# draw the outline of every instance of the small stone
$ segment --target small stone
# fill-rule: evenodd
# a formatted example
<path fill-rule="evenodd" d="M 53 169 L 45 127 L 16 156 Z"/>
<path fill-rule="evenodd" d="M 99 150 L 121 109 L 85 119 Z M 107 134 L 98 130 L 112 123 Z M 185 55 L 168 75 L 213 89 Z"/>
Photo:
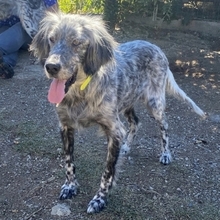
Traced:
<path fill-rule="evenodd" d="M 220 123 L 220 115 L 211 115 L 210 117 L 211 121 L 216 123 Z"/>
<path fill-rule="evenodd" d="M 64 204 L 58 204 L 53 207 L 52 208 L 51 215 L 66 216 L 70 215 L 71 212 L 68 206 Z"/>

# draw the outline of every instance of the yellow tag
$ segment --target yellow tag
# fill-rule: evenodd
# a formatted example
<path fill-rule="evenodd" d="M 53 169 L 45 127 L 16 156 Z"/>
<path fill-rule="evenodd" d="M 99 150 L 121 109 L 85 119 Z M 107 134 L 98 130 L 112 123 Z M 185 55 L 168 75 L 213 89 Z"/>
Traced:
<path fill-rule="evenodd" d="M 80 90 L 84 90 L 88 85 L 92 78 L 93 77 L 89 75 L 83 83 L 81 84 L 80 89 Z"/>

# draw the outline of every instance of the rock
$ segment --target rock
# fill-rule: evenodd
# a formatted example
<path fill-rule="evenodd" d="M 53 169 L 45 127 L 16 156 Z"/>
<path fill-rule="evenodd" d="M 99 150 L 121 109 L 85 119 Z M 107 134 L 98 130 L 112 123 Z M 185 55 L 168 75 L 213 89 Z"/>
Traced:
<path fill-rule="evenodd" d="M 211 121 L 216 123 L 220 123 L 220 115 L 210 115 L 210 117 Z"/>
<path fill-rule="evenodd" d="M 70 215 L 71 211 L 70 212 L 69 206 L 68 206 L 65 204 L 58 204 L 53 207 L 52 208 L 51 215 L 66 216 Z"/>

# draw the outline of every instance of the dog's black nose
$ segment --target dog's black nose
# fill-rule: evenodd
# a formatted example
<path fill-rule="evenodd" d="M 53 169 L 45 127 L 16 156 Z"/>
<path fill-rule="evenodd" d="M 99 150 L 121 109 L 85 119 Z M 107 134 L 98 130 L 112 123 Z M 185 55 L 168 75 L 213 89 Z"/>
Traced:
<path fill-rule="evenodd" d="M 56 75 L 60 70 L 61 69 L 61 65 L 58 63 L 49 63 L 45 65 L 47 72 L 52 75 Z"/>

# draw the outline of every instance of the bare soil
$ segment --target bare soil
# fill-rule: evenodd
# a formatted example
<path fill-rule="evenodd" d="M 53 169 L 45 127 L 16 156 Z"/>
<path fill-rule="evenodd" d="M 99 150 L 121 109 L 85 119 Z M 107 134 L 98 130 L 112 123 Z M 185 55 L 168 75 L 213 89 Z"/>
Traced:
<path fill-rule="evenodd" d="M 123 28 L 114 33 L 116 39 L 120 42 L 136 39 L 144 39 L 154 43 L 161 47 L 169 59 L 171 68 L 180 87 L 205 111 L 209 114 L 207 120 L 202 120 L 183 103 L 171 97 L 167 96 L 167 106 L 166 110 L 169 126 L 170 147 L 174 160 L 169 166 L 159 164 L 160 142 L 159 129 L 153 118 L 149 116 L 146 109 L 141 105 L 135 106 L 142 125 L 133 144 L 131 153 L 124 161 L 117 184 L 109 197 L 108 207 L 101 213 L 89 216 L 86 212 L 87 204 L 93 196 L 98 188 L 101 174 L 104 169 L 104 165 L 106 154 L 106 139 L 95 134 L 97 130 L 95 126 L 76 135 L 75 147 L 77 174 L 80 185 L 80 191 L 77 197 L 67 201 L 59 201 L 58 198 L 61 186 L 64 182 L 64 164 L 57 117 L 53 106 L 47 100 L 47 92 L 50 82 L 44 75 L 42 67 L 34 62 L 33 58 L 27 52 L 21 51 L 14 78 L 7 80 L 0 80 L 0 144 L 1 148 L 0 159 L 0 220 L 21 220 L 34 219 L 51 220 L 80 219 L 115 220 L 140 219 L 161 220 L 166 219 L 171 220 L 200 219 L 215 220 L 220 219 L 220 74 L 219 70 L 220 56 L 220 40 L 202 36 L 193 32 L 163 31 L 156 29 L 151 29 L 138 25 L 126 24 Z M 68 217 L 51 216 L 51 208 L 58 203 L 64 203 L 70 207 L 71 213 Z"/>

